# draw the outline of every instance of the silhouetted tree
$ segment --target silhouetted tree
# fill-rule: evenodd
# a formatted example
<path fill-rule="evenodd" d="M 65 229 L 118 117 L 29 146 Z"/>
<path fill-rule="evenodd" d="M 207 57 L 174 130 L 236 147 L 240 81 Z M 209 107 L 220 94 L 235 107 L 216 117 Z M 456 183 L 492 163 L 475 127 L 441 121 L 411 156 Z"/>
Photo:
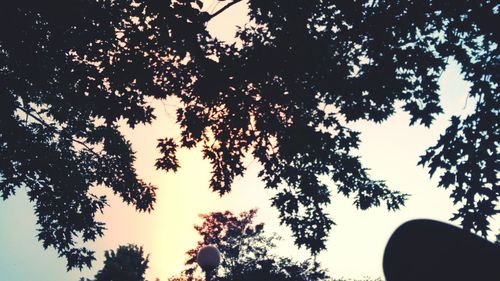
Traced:
<path fill-rule="evenodd" d="M 196 247 L 186 252 L 189 258 L 186 262 L 187 269 L 183 273 L 179 280 L 197 280 L 201 275 L 201 270 L 196 262 L 196 257 L 200 248 L 205 245 L 215 245 L 219 250 L 222 257 L 221 263 L 214 277 L 218 280 L 237 280 L 259 276 L 265 279 L 256 278 L 252 280 L 267 280 L 263 276 L 278 278 L 294 278 L 284 280 L 317 281 L 329 278 L 326 272 L 318 263 L 310 261 L 297 262 L 290 258 L 280 256 L 270 253 L 275 246 L 275 242 L 280 238 L 275 234 L 271 235 L 264 233 L 264 223 L 257 224 L 253 222 L 257 211 L 253 210 L 236 215 L 228 211 L 224 212 L 216 212 L 200 215 L 203 220 L 202 224 L 195 227 L 201 238 Z"/>
<path fill-rule="evenodd" d="M 148 267 L 148 256 L 144 256 L 143 248 L 132 244 L 125 246 L 119 246 L 116 252 L 112 250 L 105 252 L 105 256 L 104 267 L 95 275 L 95 279 L 86 281 L 146 281 L 144 276 L 145 272 Z"/>
<path fill-rule="evenodd" d="M 181 73 L 174 74 L 168 65 L 175 65 L 187 53 L 182 47 L 178 55 L 174 45 L 183 46 L 189 44 L 177 33 L 189 33 L 190 25 L 176 16 L 189 4 L 181 3 L 170 5 L 170 1 L 155 1 L 137 6 L 130 1 L 94 1 L 90 0 L 46 1 L 21 0 L 2 3 L 0 14 L 0 193 L 4 200 L 13 195 L 17 189 L 24 187 L 34 207 L 39 227 L 37 236 L 45 248 L 53 246 L 61 256 L 66 256 L 68 269 L 90 265 L 95 258 L 93 252 L 84 247 L 76 247 L 75 242 L 94 240 L 103 235 L 104 225 L 95 219 L 95 214 L 102 211 L 107 198 L 94 196 L 89 189 L 94 186 L 106 186 L 140 211 L 151 211 L 155 200 L 155 188 L 139 179 L 133 166 L 135 157 L 130 145 L 118 130 L 118 122 L 123 119 L 130 127 L 153 120 L 152 108 L 145 102 L 148 97 L 166 97 L 166 89 L 151 80 L 175 76 L 171 83 L 184 85 Z M 172 24 L 176 26 L 174 36 L 168 36 Z M 142 18 L 138 23 L 133 20 L 138 17 Z M 142 17 L 149 17 L 147 24 Z"/>
<path fill-rule="evenodd" d="M 350 279 L 352 278 L 347 279 L 341 278 L 343 279 L 335 279 L 331 281 L 384 281 L 384 279 L 383 279 L 379 277 L 379 278 L 364 277 L 361 279 Z"/>
<path fill-rule="evenodd" d="M 133 166 L 133 152 L 117 129 L 119 119 L 131 126 L 151 122 L 154 117 L 149 101 L 153 98 L 177 97 L 180 103 L 176 118 L 181 127 L 181 139 L 160 139 L 158 146 L 163 155 L 156 163 L 157 169 L 176 170 L 179 166 L 175 150 L 199 146 L 212 165 L 210 188 L 222 195 L 230 191 L 234 178 L 244 174 L 243 158 L 251 154 L 261 165 L 260 177 L 268 188 L 279 189 L 271 202 L 279 211 L 281 222 L 291 228 L 297 245 L 307 247 L 314 255 L 322 250 L 333 221 L 325 212 L 332 192 L 320 178 L 326 176 L 333 180 L 338 193 L 353 197 L 356 208 L 365 209 L 385 203 L 390 211 L 397 209 L 404 203 L 405 195 L 390 190 L 383 181 L 371 179 L 354 152 L 359 145 L 359 133 L 349 128 L 349 121 L 362 120 L 381 122 L 394 113 L 397 103 L 411 115 L 411 122 L 429 126 L 440 111 L 438 80 L 450 57 L 459 63 L 465 80 L 472 84 L 469 95 L 476 103 L 476 111 L 465 118 L 454 116 L 449 127 L 435 146 L 428 149 L 419 163 L 427 166 L 431 175 L 442 170 L 440 186 L 450 188 L 453 201 L 461 207 L 452 219 L 460 219 L 463 228 L 486 235 L 490 217 L 497 213 L 495 209 L 500 191 L 497 187 L 499 126 L 498 61 L 497 1 L 439 0 L 408 1 L 390 0 L 336 1 L 332 0 L 247 0 L 250 23 L 237 32 L 238 45 L 225 43 L 211 37 L 206 28 L 208 21 L 242 0 L 226 0 L 221 9 L 210 13 L 203 10 L 203 2 L 198 0 L 108 1 L 83 0 L 51 1 L 20 0 L 3 3 L 0 13 L 0 150 L 1 192 L 4 200 L 23 185 L 34 203 L 40 229 L 38 237 L 45 247 L 51 246 L 68 259 L 68 268 L 89 264 L 94 257 L 88 249 L 74 247 L 74 240 L 79 234 L 89 241 L 102 234 L 103 227 L 93 216 L 105 205 L 105 198 L 94 198 L 88 188 L 94 185 L 106 185 L 140 210 L 151 210 L 154 199 L 154 188 L 137 179 Z"/>

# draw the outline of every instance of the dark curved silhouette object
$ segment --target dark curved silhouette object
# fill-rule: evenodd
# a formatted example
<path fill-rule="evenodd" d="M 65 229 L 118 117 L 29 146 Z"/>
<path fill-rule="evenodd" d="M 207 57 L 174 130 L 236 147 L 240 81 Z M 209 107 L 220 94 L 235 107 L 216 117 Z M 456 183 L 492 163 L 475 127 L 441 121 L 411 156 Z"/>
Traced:
<path fill-rule="evenodd" d="M 472 281 L 489 280 L 496 281 L 500 280 L 500 246 L 495 244 L 454 226 L 436 221 L 423 219 L 409 221 L 400 226 L 392 235 L 385 249 L 383 261 L 384 273 L 387 281 L 421 281 L 446 280 L 459 281 L 463 280 Z"/>
<path fill-rule="evenodd" d="M 304 280 L 296 277 L 289 277 L 282 275 L 284 274 L 270 272 L 265 269 L 257 269 L 259 270 L 254 270 L 239 274 L 231 278 L 225 279 L 220 280 L 223 281 L 302 281 Z"/>

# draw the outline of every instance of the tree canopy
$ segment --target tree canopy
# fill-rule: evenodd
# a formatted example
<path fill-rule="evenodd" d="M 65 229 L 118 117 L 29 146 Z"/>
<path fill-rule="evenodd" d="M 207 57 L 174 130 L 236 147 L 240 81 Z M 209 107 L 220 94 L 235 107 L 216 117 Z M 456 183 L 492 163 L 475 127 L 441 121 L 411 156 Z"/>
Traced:
<path fill-rule="evenodd" d="M 220 275 L 224 276 L 233 275 L 238 272 L 243 272 L 249 269 L 245 267 L 254 267 L 257 261 L 269 257 L 269 250 L 275 246 L 274 240 L 278 237 L 272 236 L 266 236 L 264 233 L 264 224 L 254 224 L 254 218 L 256 214 L 256 209 L 236 215 L 229 211 L 221 212 L 216 212 L 200 215 L 203 220 L 202 224 L 194 227 L 201 237 L 196 246 L 187 252 L 188 258 L 185 264 L 189 267 L 184 272 L 191 277 L 198 267 L 196 259 L 199 250 L 206 245 L 215 245 L 222 255 L 221 264 L 218 270 Z"/>
<path fill-rule="evenodd" d="M 21 0 L 4 3 L 0 12 L 0 193 L 5 200 L 23 186 L 33 203 L 40 227 L 38 237 L 45 247 L 53 247 L 68 260 L 68 268 L 90 265 L 94 254 L 77 242 L 92 240 L 103 234 L 104 226 L 94 218 L 106 203 L 106 198 L 94 196 L 89 188 L 98 185 L 107 186 L 140 211 L 152 211 L 156 188 L 138 179 L 133 165 L 134 153 L 118 129 L 118 122 L 123 121 L 130 126 L 152 122 L 154 115 L 150 100 L 177 97 L 181 103 L 176 116 L 182 132 L 178 139 L 168 137 L 159 141 L 158 147 L 163 155 L 156 162 L 156 168 L 174 172 L 179 168 L 176 149 L 198 147 L 212 166 L 211 189 L 223 195 L 231 190 L 234 178 L 244 174 L 243 158 L 253 156 L 261 165 L 260 177 L 268 188 L 277 190 L 271 202 L 279 211 L 281 222 L 291 228 L 297 245 L 307 247 L 314 255 L 325 248 L 325 240 L 334 222 L 326 212 L 333 191 L 352 198 L 356 208 L 364 209 L 385 204 L 390 211 L 403 206 L 406 195 L 389 189 L 383 181 L 372 179 L 356 154 L 360 134 L 349 128 L 349 121 L 362 120 L 382 122 L 394 113 L 398 103 L 411 115 L 411 122 L 429 126 L 441 111 L 438 80 L 450 57 L 460 64 L 463 78 L 472 84 L 469 94 L 476 102 L 475 112 L 466 117 L 454 116 L 436 145 L 426 151 L 419 163 L 429 168 L 430 175 L 440 174 L 440 186 L 451 189 L 451 198 L 460 207 L 452 219 L 459 220 L 464 228 L 486 236 L 490 218 L 495 215 L 500 190 L 497 186 L 499 125 L 498 62 L 498 5 L 496 1 L 440 0 L 407 1 L 389 0 L 336 1 L 330 0 L 247 0 L 249 23 L 239 29 L 236 39 L 240 44 L 226 43 L 212 37 L 207 30 L 207 22 L 242 0 L 229 0 L 217 11 L 207 12 L 201 0 L 82 0 L 48 1 Z M 327 185 L 322 178 L 330 178 L 334 185 Z"/>
<path fill-rule="evenodd" d="M 116 251 L 111 250 L 105 252 L 105 259 L 103 268 L 96 274 L 93 280 L 86 280 L 89 281 L 146 281 L 144 274 L 148 268 L 149 256 L 144 256 L 143 248 L 136 245 L 130 244 L 125 246 L 119 246 Z M 84 281 L 83 277 L 80 281 Z"/>
<path fill-rule="evenodd" d="M 197 254 L 201 247 L 208 245 L 214 245 L 220 252 L 222 257 L 221 262 L 212 279 L 220 281 L 257 280 L 320 281 L 331 280 L 327 272 L 316 262 L 310 258 L 303 261 L 298 261 L 291 258 L 278 255 L 272 251 L 280 237 L 275 234 L 265 233 L 264 223 L 255 223 L 254 221 L 257 210 L 253 209 L 238 215 L 229 211 L 212 213 L 200 215 L 203 220 L 202 224 L 194 227 L 201 237 L 196 246 L 187 252 L 188 258 L 186 262 L 186 268 L 180 277 L 174 277 L 168 280 L 175 281 L 194 281 L 203 280 L 201 270 L 196 261 Z"/>

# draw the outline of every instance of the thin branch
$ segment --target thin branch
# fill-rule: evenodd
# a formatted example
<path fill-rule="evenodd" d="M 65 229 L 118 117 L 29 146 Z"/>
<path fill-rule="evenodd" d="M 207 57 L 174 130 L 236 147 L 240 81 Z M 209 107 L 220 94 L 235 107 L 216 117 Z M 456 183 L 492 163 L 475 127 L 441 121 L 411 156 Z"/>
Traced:
<path fill-rule="evenodd" d="M 222 1 L 217 0 L 213 0 L 212 5 L 206 10 L 208 11 L 209 9 L 212 14 L 220 3 Z"/>
<path fill-rule="evenodd" d="M 21 107 L 18 107 L 16 108 L 24 112 L 26 115 L 31 117 L 43 125 L 47 127 L 51 127 L 51 125 L 46 122 L 46 121 L 42 119 L 37 116 L 33 115 L 32 112 L 25 109 Z"/>
<path fill-rule="evenodd" d="M 468 92 L 466 97 L 464 105 L 462 109 L 463 110 L 465 110 L 467 108 L 468 100 L 470 96 L 470 92 Z"/>
<path fill-rule="evenodd" d="M 242 1 L 243 0 L 232 0 L 234 1 L 230 2 L 213 14 L 209 16 L 209 18 L 205 21 L 207 22 L 209 21 L 223 12 L 232 6 Z"/>
<path fill-rule="evenodd" d="M 26 115 L 31 117 L 46 127 L 53 127 L 41 118 L 33 114 L 32 112 L 20 107 L 18 107 L 16 108 L 24 112 Z M 101 156 L 96 152 L 84 142 L 74 138 L 70 138 L 73 139 L 71 140 L 83 146 L 89 151 L 95 155 L 99 157 Z M 39 114 L 35 111 L 36 114 L 38 115 Z"/>

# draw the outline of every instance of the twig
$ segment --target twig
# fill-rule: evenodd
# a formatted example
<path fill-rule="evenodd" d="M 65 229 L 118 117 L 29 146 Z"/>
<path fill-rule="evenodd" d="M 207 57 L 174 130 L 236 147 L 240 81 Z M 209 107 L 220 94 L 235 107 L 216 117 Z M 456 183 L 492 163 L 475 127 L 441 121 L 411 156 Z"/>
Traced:
<path fill-rule="evenodd" d="M 220 2 L 219 0 L 214 0 L 213 5 L 211 7 L 211 12 L 214 12 L 215 8 L 216 9 Z"/>
<path fill-rule="evenodd" d="M 209 16 L 207 20 L 205 21 L 207 22 L 209 21 L 223 12 L 232 6 L 242 1 L 243 0 L 232 0 L 234 1 L 230 2 L 213 14 Z"/>

